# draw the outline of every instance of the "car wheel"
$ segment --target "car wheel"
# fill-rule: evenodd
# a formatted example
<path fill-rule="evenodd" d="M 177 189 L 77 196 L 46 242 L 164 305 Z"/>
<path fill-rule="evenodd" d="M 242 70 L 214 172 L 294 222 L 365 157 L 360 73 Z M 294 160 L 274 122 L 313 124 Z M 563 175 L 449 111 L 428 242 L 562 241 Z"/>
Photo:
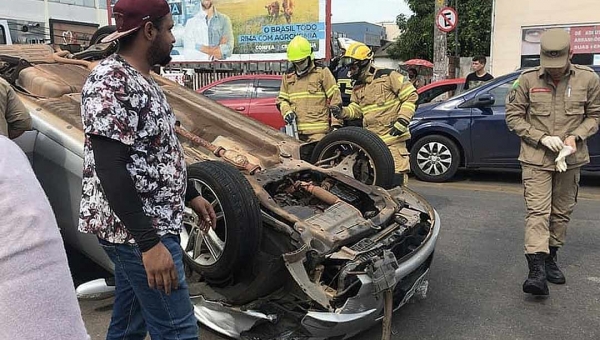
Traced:
<path fill-rule="evenodd" d="M 105 26 L 101 27 L 95 32 L 94 33 L 90 39 L 90 41 L 89 45 L 91 46 L 101 42 L 102 39 L 116 31 L 116 26 L 112 25 L 108 25 L 110 26 Z"/>
<path fill-rule="evenodd" d="M 420 139 L 414 143 L 411 149 L 410 156 L 411 168 L 416 177 L 423 181 L 434 182 L 443 182 L 448 180 L 454 176 L 460 164 L 460 153 L 458 148 L 454 142 L 446 137 L 438 135 L 432 135 Z"/>
<path fill-rule="evenodd" d="M 188 180 L 192 182 L 201 195 L 212 204 L 217 215 L 217 225 L 206 233 L 200 231 L 197 216 L 190 208 L 186 208 L 184 227 L 181 236 L 181 244 L 184 251 L 184 260 L 191 269 L 199 273 L 209 282 L 220 285 L 226 285 L 241 280 L 247 273 L 246 269 L 251 268 L 252 261 L 259 248 L 261 238 L 262 224 L 259 202 L 249 182 L 237 169 L 225 163 L 214 161 L 205 161 L 188 166 Z"/>
<path fill-rule="evenodd" d="M 382 139 L 373 133 L 363 128 L 355 127 L 345 127 L 327 134 L 316 146 L 312 154 L 311 163 L 317 166 L 325 168 L 333 168 L 350 176 L 368 185 L 377 185 L 387 189 L 393 187 L 394 175 L 394 160 L 389 149 Z"/>

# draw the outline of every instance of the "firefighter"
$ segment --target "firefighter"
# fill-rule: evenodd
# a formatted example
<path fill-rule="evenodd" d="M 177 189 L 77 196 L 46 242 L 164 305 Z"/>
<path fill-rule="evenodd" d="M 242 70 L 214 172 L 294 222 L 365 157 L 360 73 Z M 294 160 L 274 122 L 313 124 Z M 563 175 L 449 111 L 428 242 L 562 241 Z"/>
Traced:
<path fill-rule="evenodd" d="M 340 91 L 332 74 L 328 68 L 315 64 L 312 48 L 308 40 L 301 36 L 295 36 L 287 47 L 287 58 L 293 65 L 283 78 L 277 101 L 277 105 L 287 125 L 291 124 L 296 120 L 299 140 L 306 142 L 319 141 L 331 130 L 330 115 L 334 113 L 338 116 L 341 111 L 342 103 Z"/>
<path fill-rule="evenodd" d="M 352 88 L 354 83 L 353 79 L 349 75 L 349 66 L 345 65 L 342 65 L 341 60 L 345 54 L 346 50 L 341 48 L 340 55 L 331 60 L 329 68 L 336 80 L 341 93 L 342 102 L 343 106 L 347 106 L 350 104 L 350 100 L 352 92 Z M 351 119 L 349 120 L 343 120 L 342 122 L 343 126 L 355 126 L 362 127 L 362 119 Z"/>
<path fill-rule="evenodd" d="M 350 67 L 349 74 L 355 81 L 351 97 L 351 103 L 335 118 L 344 119 L 363 119 L 363 126 L 380 137 L 388 146 L 394 158 L 396 174 L 398 174 L 396 184 L 407 185 L 407 174 L 410 170 L 409 159 L 409 153 L 406 147 L 406 141 L 411 138 L 408 126 L 414 114 L 418 97 L 416 90 L 407 78 L 394 70 L 377 68 L 372 64 L 373 53 L 369 47 L 362 43 L 356 43 L 350 44 L 341 63 Z"/>

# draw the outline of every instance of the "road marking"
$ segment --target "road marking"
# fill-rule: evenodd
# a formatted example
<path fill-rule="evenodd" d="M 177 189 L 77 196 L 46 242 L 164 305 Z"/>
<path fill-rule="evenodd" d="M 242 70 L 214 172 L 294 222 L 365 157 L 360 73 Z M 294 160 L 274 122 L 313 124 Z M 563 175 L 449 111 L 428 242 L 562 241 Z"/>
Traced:
<path fill-rule="evenodd" d="M 587 278 L 590 282 L 591 281 L 595 283 L 600 283 L 600 277 L 589 277 Z"/>
<path fill-rule="evenodd" d="M 408 185 L 411 188 L 425 187 L 429 188 L 444 189 L 467 190 L 470 191 L 493 192 L 512 194 L 523 196 L 523 187 L 519 184 L 510 183 L 512 184 L 481 184 L 465 182 L 445 183 L 438 183 L 424 182 L 413 179 Z M 600 201 L 600 193 L 593 193 L 585 192 L 585 188 L 580 189 L 577 199 L 585 200 Z"/>

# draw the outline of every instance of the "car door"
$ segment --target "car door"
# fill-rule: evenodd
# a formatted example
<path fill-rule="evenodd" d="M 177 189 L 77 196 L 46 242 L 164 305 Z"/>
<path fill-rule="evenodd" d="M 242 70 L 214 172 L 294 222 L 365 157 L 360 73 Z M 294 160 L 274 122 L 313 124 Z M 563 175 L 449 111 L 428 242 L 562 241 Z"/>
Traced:
<path fill-rule="evenodd" d="M 216 101 L 225 106 L 237 111 L 242 114 L 247 115 L 249 114 L 251 90 L 253 87 L 253 79 L 237 79 L 217 84 L 214 86 L 206 89 L 202 94 L 211 99 Z"/>
<path fill-rule="evenodd" d="M 600 133 L 597 133 L 588 139 L 587 143 L 590 157 L 590 164 L 589 164 L 583 168 L 592 168 L 595 170 L 600 170 Z M 600 68 L 596 67 L 597 68 L 593 68 L 600 77 Z"/>
<path fill-rule="evenodd" d="M 258 77 L 256 80 L 253 93 L 252 93 L 250 101 L 249 114 L 250 117 L 270 126 L 276 129 L 280 129 L 284 127 L 284 122 L 276 104 L 276 99 L 279 93 L 281 83 L 281 79 L 267 79 Z"/>
<path fill-rule="evenodd" d="M 477 166 L 511 167 L 520 165 L 517 160 L 520 149 L 520 140 L 517 135 L 509 130 L 505 121 L 505 100 L 506 96 L 511 89 L 513 82 L 517 79 L 517 74 L 491 86 L 487 86 L 477 93 L 476 97 L 487 94 L 492 95 L 495 101 L 492 105 L 472 109 L 471 130 L 472 165 Z"/>

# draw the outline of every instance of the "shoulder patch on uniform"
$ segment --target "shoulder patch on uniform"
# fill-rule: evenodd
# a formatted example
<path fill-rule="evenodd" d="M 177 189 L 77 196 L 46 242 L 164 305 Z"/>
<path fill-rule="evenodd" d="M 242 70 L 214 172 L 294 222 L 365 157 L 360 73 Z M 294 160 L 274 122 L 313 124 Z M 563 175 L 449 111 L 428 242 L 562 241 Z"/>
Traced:
<path fill-rule="evenodd" d="M 509 103 L 512 103 L 516 98 L 516 92 L 517 94 L 516 88 L 513 88 L 510 92 L 508 97 Z"/>
<path fill-rule="evenodd" d="M 513 82 L 512 87 L 513 90 L 517 88 L 518 87 L 520 82 L 519 79 L 517 79 Z"/>

